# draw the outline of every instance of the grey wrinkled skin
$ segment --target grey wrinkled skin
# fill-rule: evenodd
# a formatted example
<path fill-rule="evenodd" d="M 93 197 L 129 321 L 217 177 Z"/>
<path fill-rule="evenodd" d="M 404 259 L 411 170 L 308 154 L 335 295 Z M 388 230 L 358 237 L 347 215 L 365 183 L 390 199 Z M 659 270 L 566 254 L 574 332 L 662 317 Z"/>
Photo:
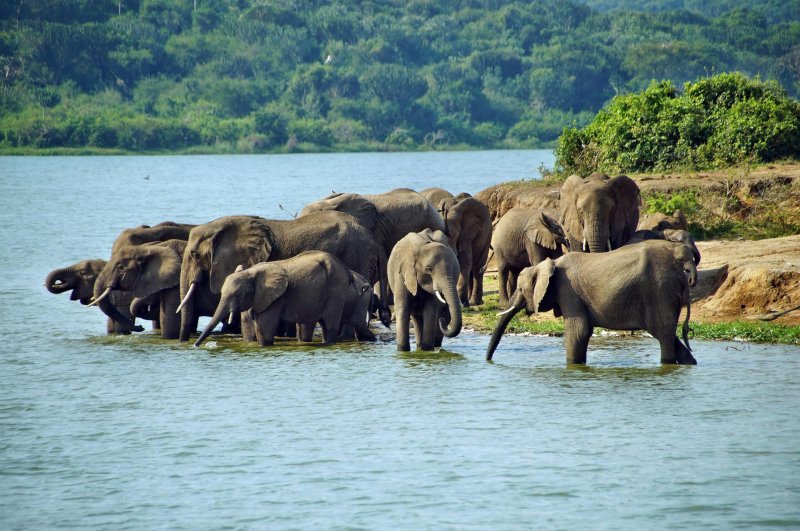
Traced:
<path fill-rule="evenodd" d="M 320 321 L 324 344 L 335 344 L 342 323 L 353 327 L 357 340 L 374 341 L 375 337 L 369 329 L 367 315 L 373 293 L 370 283 L 362 276 L 350 270 L 336 257 L 326 252 L 316 251 L 307 251 L 288 259 L 268 262 L 262 262 L 230 274 L 222 284 L 220 302 L 210 322 L 195 343 L 197 347 L 207 338 L 215 327 L 230 315 L 247 311 L 254 324 L 255 338 L 261 346 L 273 345 L 276 328 L 281 320 L 311 325 Z"/>
<path fill-rule="evenodd" d="M 567 364 L 585 364 L 588 344 L 594 328 L 598 326 L 613 330 L 645 330 L 660 342 L 661 364 L 696 364 L 688 343 L 688 322 L 690 313 L 689 284 L 684 268 L 691 263 L 691 253 L 683 244 L 656 240 L 650 240 L 597 255 L 571 252 L 555 260 L 547 259 L 536 266 L 524 269 L 520 275 L 517 289 L 512 296 L 508 310 L 500 315 L 487 348 L 487 359 L 491 360 L 504 331 L 515 314 L 522 310 L 529 314 L 553 310 L 555 317 L 564 317 L 564 341 Z M 687 309 L 683 327 L 683 344 L 676 335 L 676 328 L 681 310 L 685 305 Z"/>
<path fill-rule="evenodd" d="M 456 287 L 459 271 L 458 261 L 443 232 L 427 229 L 418 233 L 410 233 L 398 242 L 389 258 L 388 269 L 389 284 L 395 296 L 395 311 L 397 332 L 397 351 L 410 351 L 410 321 L 413 320 L 417 349 L 431 350 L 442 345 L 443 337 L 455 337 L 460 332 L 462 324 L 461 308 Z M 441 302 L 435 294 L 438 290 L 445 302 Z"/>

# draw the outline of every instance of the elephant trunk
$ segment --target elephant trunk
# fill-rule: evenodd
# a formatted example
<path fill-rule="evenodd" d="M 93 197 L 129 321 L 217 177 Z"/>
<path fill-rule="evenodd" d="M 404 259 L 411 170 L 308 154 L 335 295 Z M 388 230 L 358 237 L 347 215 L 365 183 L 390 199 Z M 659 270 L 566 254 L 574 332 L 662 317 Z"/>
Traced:
<path fill-rule="evenodd" d="M 446 302 L 450 317 L 449 323 L 441 316 L 439 320 L 439 326 L 444 336 L 451 338 L 459 334 L 462 327 L 462 319 L 460 301 L 454 282 L 448 281 L 445 286 L 443 291 L 443 295 Z M 439 292 L 436 297 L 438 297 L 442 292 Z"/>
<path fill-rule="evenodd" d="M 588 244 L 589 252 L 594 253 L 599 253 L 611 250 L 610 247 L 610 231 L 608 227 L 604 226 L 591 226 L 587 228 L 585 240 Z"/>
<path fill-rule="evenodd" d="M 499 342 L 509 323 L 518 312 L 526 306 L 526 302 L 521 292 L 517 290 L 512 297 L 509 308 L 500 314 L 500 317 L 494 329 L 489 343 L 487 347 L 486 360 L 491 360 Z"/>
<path fill-rule="evenodd" d="M 195 347 L 199 347 L 203 342 L 219 324 L 235 310 L 234 306 L 224 299 L 221 299 L 213 316 L 199 337 L 194 344 Z"/>
<path fill-rule="evenodd" d="M 127 317 L 112 303 L 109 296 L 114 289 L 116 279 L 110 278 L 105 269 L 99 274 L 94 286 L 94 301 L 92 304 L 96 305 L 102 312 L 125 329 L 138 331 L 142 331 L 143 327 L 137 327 L 133 319 Z"/>
<path fill-rule="evenodd" d="M 45 282 L 45 287 L 50 293 L 57 294 L 63 293 L 73 288 L 74 284 L 73 280 L 76 274 L 76 272 L 71 268 L 61 268 L 51 271 L 47 276 Z"/>

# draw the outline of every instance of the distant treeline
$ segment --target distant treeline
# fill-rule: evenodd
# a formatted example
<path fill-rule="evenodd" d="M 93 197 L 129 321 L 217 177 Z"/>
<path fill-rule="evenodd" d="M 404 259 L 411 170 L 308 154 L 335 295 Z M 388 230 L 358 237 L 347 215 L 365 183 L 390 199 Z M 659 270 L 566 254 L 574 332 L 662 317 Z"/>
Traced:
<path fill-rule="evenodd" d="M 313 0 L 9 0 L 0 3 L 0 148 L 78 148 L 119 149 L 137 152 L 162 150 L 254 152 L 312 150 L 402 149 L 453 147 L 551 147 L 566 127 L 581 129 L 614 97 L 644 91 L 654 79 L 667 82 L 669 87 L 731 71 L 775 81 L 791 98 L 800 96 L 800 0 L 594 0 L 578 1 L 422 0 L 325 1 Z"/>

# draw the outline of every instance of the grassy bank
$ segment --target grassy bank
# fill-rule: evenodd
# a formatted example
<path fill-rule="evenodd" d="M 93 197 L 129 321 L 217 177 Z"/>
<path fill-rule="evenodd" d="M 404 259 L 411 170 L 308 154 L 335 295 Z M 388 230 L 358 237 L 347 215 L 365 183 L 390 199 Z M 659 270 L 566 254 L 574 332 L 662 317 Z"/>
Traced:
<path fill-rule="evenodd" d="M 800 326 L 791 326 L 759 321 L 739 321 L 720 323 L 707 323 L 690 320 L 691 332 L 690 339 L 738 341 L 748 341 L 762 343 L 776 343 L 794 345 L 800 345 Z M 496 314 L 504 309 L 499 307 L 498 302 L 496 275 L 487 274 L 485 280 L 484 304 L 477 307 L 465 308 L 463 312 L 463 326 L 484 333 L 491 333 L 497 321 Z M 552 312 L 528 316 L 522 310 L 512 320 L 507 329 L 507 333 L 559 336 L 563 335 L 563 319 L 553 317 Z M 627 335 L 639 335 L 643 332 L 618 332 Z M 599 333 L 601 329 L 596 328 L 594 333 Z"/>

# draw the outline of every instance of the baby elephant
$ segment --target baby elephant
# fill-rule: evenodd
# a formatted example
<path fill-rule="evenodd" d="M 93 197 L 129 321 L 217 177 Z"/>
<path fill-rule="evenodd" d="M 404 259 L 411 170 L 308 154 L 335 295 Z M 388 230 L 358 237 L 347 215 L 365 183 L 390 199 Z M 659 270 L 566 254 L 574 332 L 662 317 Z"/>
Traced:
<path fill-rule="evenodd" d="M 373 292 L 369 283 L 360 275 L 350 270 L 336 257 L 326 252 L 318 251 L 307 251 L 288 259 L 270 262 L 262 262 L 228 276 L 222 285 L 220 302 L 214 315 L 194 345 L 199 346 L 223 319 L 238 312 L 250 310 L 255 326 L 256 338 L 261 346 L 273 345 L 276 327 L 281 320 L 305 324 L 321 323 L 324 344 L 335 344 L 341 323 L 353 326 L 357 340 L 375 341 L 375 337 L 368 328 L 367 315 Z"/>
<path fill-rule="evenodd" d="M 514 207 L 504 214 L 496 224 L 491 240 L 498 269 L 499 285 L 499 300 L 501 305 L 507 304 L 509 297 L 515 290 L 519 273 L 526 267 L 535 265 L 547 258 L 555 259 L 563 255 L 562 246 L 569 249 L 569 243 L 559 223 L 552 217 L 547 215 L 544 210 L 521 207 Z"/>

